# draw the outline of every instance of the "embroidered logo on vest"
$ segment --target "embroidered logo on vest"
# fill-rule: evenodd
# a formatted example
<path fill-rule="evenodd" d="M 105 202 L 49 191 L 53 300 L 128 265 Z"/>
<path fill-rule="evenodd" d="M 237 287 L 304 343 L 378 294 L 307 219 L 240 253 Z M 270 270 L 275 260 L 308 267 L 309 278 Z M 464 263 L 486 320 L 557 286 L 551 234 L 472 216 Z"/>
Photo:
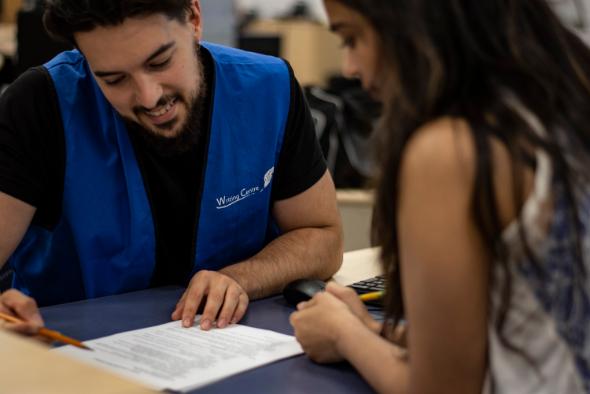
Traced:
<path fill-rule="evenodd" d="M 264 176 L 264 188 L 266 188 L 270 185 L 274 172 L 274 167 L 272 167 L 272 168 L 268 170 Z"/>
<path fill-rule="evenodd" d="M 265 190 L 270 184 L 272 180 L 274 173 L 274 167 L 271 167 L 265 174 L 263 178 L 263 186 L 254 186 L 242 188 L 239 193 L 227 196 L 228 195 L 221 196 L 215 199 L 217 204 L 216 209 L 225 209 L 244 200 L 245 199 L 253 196 Z"/>

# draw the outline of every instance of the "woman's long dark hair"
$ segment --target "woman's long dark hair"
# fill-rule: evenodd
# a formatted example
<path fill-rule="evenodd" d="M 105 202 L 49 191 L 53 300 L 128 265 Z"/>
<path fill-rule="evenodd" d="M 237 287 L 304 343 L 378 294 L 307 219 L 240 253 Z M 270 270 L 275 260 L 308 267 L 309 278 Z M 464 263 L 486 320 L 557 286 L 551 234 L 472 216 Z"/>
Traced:
<path fill-rule="evenodd" d="M 502 231 L 493 184 L 494 171 L 490 144 L 493 137 L 503 142 L 511 157 L 514 206 L 521 207 L 526 199 L 523 188 L 524 169 L 531 166 L 531 153 L 538 149 L 545 151 L 551 159 L 554 178 L 563 188 L 577 242 L 572 249 L 580 279 L 584 277 L 580 236 L 580 228 L 572 185 L 573 172 L 564 154 L 562 133 L 590 153 L 590 52 L 577 36 L 563 26 L 544 0 L 336 0 L 365 16 L 380 37 L 382 60 L 380 76 L 385 78 L 385 96 L 379 135 L 379 159 L 381 171 L 376 196 L 373 229 L 373 241 L 382 248 L 381 256 L 390 291 L 387 308 L 388 316 L 397 321 L 405 315 L 398 257 L 397 211 L 398 207 L 400 161 L 407 142 L 421 125 L 443 116 L 460 117 L 469 123 L 477 157 L 471 207 L 474 221 L 494 263 L 500 265 L 503 278 L 500 284 L 502 297 L 496 328 L 504 345 L 518 352 L 502 334 L 512 290 L 508 266 L 508 253 L 501 237 Z M 506 99 L 508 93 L 539 119 L 546 132 L 541 137 Z M 526 235 L 521 224 L 521 239 L 538 275 L 543 275 L 543 267 L 526 246 Z"/>

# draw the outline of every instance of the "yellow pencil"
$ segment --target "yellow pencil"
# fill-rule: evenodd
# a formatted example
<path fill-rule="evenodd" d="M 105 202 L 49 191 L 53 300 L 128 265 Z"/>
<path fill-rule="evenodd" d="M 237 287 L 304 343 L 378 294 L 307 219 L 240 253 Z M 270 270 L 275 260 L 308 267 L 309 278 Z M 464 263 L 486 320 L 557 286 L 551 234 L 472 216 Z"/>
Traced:
<path fill-rule="evenodd" d="M 372 301 L 380 299 L 383 297 L 385 292 L 383 291 L 374 291 L 376 292 L 371 292 L 363 294 L 359 296 L 362 301 L 364 302 L 368 301 Z"/>
<path fill-rule="evenodd" d="M 42 327 L 38 330 L 37 334 L 44 337 L 67 344 L 68 344 L 84 349 L 88 350 L 92 350 L 81 342 L 75 339 L 66 336 L 56 331 Z M 16 324 L 24 323 L 22 320 L 15 317 L 0 312 L 0 318 L 8 322 Z"/>

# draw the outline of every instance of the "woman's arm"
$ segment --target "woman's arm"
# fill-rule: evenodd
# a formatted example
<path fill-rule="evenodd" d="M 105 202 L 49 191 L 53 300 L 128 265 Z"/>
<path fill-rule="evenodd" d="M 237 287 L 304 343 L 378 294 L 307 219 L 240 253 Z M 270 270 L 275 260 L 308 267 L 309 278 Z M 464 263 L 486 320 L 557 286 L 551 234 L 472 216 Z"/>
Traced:
<path fill-rule="evenodd" d="M 408 393 L 480 393 L 485 377 L 487 336 L 489 256 L 473 220 L 471 202 L 476 159 L 473 144 L 469 130 L 464 122 L 444 119 L 423 127 L 409 142 L 402 162 L 398 211 L 398 239 L 400 247 L 401 275 L 408 331 L 410 369 L 408 379 Z"/>

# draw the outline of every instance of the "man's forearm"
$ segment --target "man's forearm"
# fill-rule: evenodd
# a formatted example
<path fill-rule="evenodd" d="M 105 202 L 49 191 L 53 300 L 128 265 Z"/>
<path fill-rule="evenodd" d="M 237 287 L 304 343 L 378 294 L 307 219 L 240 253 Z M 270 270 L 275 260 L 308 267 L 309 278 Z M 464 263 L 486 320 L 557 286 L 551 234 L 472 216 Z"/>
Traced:
<path fill-rule="evenodd" d="M 248 260 L 223 268 L 220 272 L 231 277 L 239 283 L 251 299 L 255 299 L 278 293 L 289 282 L 299 278 L 309 277 L 327 279 L 339 269 L 342 262 L 342 237 L 340 227 L 310 228 L 304 228 L 293 230 L 282 235 L 269 244 L 257 254 Z"/>

